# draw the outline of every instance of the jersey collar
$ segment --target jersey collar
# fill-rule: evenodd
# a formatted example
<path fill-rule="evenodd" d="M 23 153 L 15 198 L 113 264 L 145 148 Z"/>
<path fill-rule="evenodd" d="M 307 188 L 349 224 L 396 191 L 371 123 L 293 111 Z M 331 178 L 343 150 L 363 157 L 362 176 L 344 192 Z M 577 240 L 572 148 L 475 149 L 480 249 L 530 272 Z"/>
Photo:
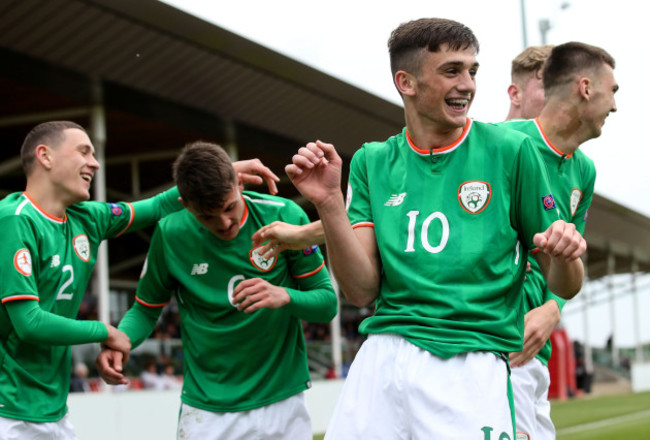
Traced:
<path fill-rule="evenodd" d="M 557 155 L 561 157 L 565 157 L 568 158 L 572 157 L 573 153 L 569 154 L 566 154 L 552 144 L 548 138 L 542 127 L 540 123 L 539 118 L 535 118 L 534 121 L 536 125 L 539 132 L 548 148 Z"/>
<path fill-rule="evenodd" d="M 48 213 L 43 209 L 24 191 L 22 194 L 34 208 L 37 212 L 47 219 L 53 222 L 58 223 L 65 223 L 67 220 L 67 214 L 64 214 L 64 218 L 59 218 Z"/>
<path fill-rule="evenodd" d="M 446 154 L 451 152 L 458 148 L 466 138 L 470 130 L 472 124 L 472 120 L 468 117 L 464 128 L 459 138 L 453 143 L 449 145 L 438 148 L 428 149 L 423 149 L 418 147 L 409 136 L 408 129 L 405 130 L 406 137 L 408 144 L 413 151 L 419 155 L 424 156 L 436 155 L 441 154 Z"/>

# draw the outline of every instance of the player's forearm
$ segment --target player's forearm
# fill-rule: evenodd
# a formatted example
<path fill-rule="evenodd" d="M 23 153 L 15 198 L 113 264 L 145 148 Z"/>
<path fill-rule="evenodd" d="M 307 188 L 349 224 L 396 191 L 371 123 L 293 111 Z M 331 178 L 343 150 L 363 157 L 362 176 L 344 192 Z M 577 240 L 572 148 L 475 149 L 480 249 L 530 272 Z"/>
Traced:
<path fill-rule="evenodd" d="M 321 245 L 325 243 L 325 235 L 321 220 L 318 220 L 301 226 L 301 232 L 299 238 L 304 247 L 307 247 L 315 245 Z"/>
<path fill-rule="evenodd" d="M 293 315 L 301 319 L 311 322 L 328 322 L 332 320 L 338 311 L 337 302 L 337 298 L 330 282 L 328 271 L 324 268 L 320 272 L 300 281 L 301 290 L 286 288 L 290 296 L 291 300 L 287 306 Z"/>
<path fill-rule="evenodd" d="M 17 336 L 22 341 L 28 343 L 55 345 L 72 345 L 97 342 L 103 342 L 108 336 L 107 327 L 100 321 L 84 321 L 67 318 L 47 312 L 41 309 L 37 301 L 25 300 L 27 301 L 12 301 L 5 305 Z"/>
<path fill-rule="evenodd" d="M 380 271 L 376 251 L 376 243 L 369 238 L 374 235 L 360 231 L 362 235 L 368 237 L 367 243 L 360 241 L 356 233 L 352 228 L 346 213 L 342 198 L 338 196 L 316 206 L 321 219 L 325 235 L 329 265 L 348 301 L 357 306 L 366 306 L 375 300 L 379 292 Z"/>
<path fill-rule="evenodd" d="M 124 332 L 131 340 L 132 349 L 138 346 L 150 336 L 154 329 L 163 307 L 147 307 L 136 301 L 129 311 L 124 316 L 120 322 L 118 329 Z"/>
<path fill-rule="evenodd" d="M 548 270 L 546 277 L 547 285 L 552 292 L 560 297 L 568 300 L 574 297 L 580 291 L 584 277 L 584 267 L 581 259 L 577 258 L 569 262 L 549 257 Z"/>

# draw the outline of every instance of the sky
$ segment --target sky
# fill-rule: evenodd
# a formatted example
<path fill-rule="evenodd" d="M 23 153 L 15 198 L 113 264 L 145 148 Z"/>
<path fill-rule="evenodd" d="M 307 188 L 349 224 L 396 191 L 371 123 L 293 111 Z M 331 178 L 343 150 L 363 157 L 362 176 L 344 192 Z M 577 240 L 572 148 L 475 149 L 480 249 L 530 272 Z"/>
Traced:
<path fill-rule="evenodd" d="M 236 2 L 217 0 L 163 0 L 169 4 L 392 102 L 402 104 L 391 78 L 386 43 L 391 31 L 401 23 L 421 17 L 442 17 L 459 21 L 472 28 L 480 43 L 477 93 L 469 114 L 474 119 L 487 122 L 502 121 L 510 108 L 506 89 L 510 83 L 510 61 L 525 47 L 521 3 L 525 12 L 526 41 L 528 45 L 559 44 L 569 41 L 579 41 L 602 47 L 616 59 L 615 76 L 621 88 L 616 95 L 618 111 L 609 115 L 600 138 L 588 141 L 580 148 L 595 161 L 598 175 L 595 186 L 596 193 L 650 217 L 650 203 L 646 203 L 643 194 L 650 194 L 650 179 L 646 170 L 650 157 L 650 141 L 631 133 L 631 128 L 644 125 L 642 108 L 650 99 L 650 88 L 636 88 L 634 72 L 650 72 L 650 58 L 639 54 L 632 48 L 641 46 L 639 39 L 646 24 L 635 0 L 606 1 L 602 0 L 403 0 L 389 2 L 385 0 L 331 0 L 316 2 L 305 0 L 240 0 Z M 622 346 L 632 346 L 635 340 L 628 315 L 631 305 L 620 303 L 616 328 Z M 608 313 L 601 313 L 605 318 L 590 318 L 589 340 L 594 345 L 603 345 L 610 332 Z M 574 311 L 565 321 L 572 336 L 584 340 L 581 315 Z M 641 331 L 641 340 L 650 341 L 650 324 L 646 324 Z M 650 292 L 640 296 L 645 310 L 650 310 Z M 543 39 L 539 22 L 547 22 L 550 26 Z"/>

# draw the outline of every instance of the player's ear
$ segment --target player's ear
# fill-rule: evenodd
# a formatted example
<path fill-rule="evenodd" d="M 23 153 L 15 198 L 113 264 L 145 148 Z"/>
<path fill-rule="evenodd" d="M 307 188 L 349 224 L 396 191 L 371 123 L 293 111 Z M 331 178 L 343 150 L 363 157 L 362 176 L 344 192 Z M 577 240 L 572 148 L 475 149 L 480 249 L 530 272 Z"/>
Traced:
<path fill-rule="evenodd" d="M 39 144 L 35 150 L 35 157 L 38 162 L 41 163 L 44 168 L 48 170 L 52 168 L 52 156 L 51 151 L 49 147 L 43 144 Z"/>
<path fill-rule="evenodd" d="M 507 90 L 511 103 L 516 106 L 520 106 L 520 93 L 519 87 L 515 84 L 514 83 L 509 86 Z"/>
<path fill-rule="evenodd" d="M 411 74 L 405 71 L 401 70 L 395 73 L 394 80 L 396 87 L 401 94 L 407 96 L 414 96 L 417 90 L 416 85 L 416 78 Z"/>
<path fill-rule="evenodd" d="M 578 86 L 579 92 L 582 98 L 588 101 L 591 99 L 591 94 L 592 84 L 589 78 L 585 77 L 581 77 L 578 81 Z"/>

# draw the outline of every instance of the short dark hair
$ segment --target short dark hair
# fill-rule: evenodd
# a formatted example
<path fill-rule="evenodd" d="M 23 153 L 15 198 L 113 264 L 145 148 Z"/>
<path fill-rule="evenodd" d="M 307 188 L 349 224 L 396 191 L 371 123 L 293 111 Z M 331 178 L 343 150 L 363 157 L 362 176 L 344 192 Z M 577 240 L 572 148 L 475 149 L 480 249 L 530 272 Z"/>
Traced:
<path fill-rule="evenodd" d="M 552 45 L 544 45 L 540 46 L 530 46 L 525 49 L 512 60 L 511 71 L 511 78 L 513 83 L 516 83 L 521 80 L 526 76 L 530 74 L 536 74 L 541 76 L 544 64 L 554 46 Z"/>
<path fill-rule="evenodd" d="M 173 177 L 181 196 L 185 202 L 191 204 L 200 211 L 206 212 L 222 207 L 228 195 L 237 184 L 237 176 L 229 156 L 219 145 L 201 141 L 195 141 L 185 146 L 173 165 Z"/>
<path fill-rule="evenodd" d="M 388 41 L 391 69 L 393 78 L 398 70 L 403 70 L 416 75 L 420 72 L 422 49 L 432 52 L 438 52 L 442 44 L 447 44 L 451 50 L 464 50 L 472 47 L 477 55 L 479 51 L 479 43 L 471 29 L 461 23 L 451 20 L 439 18 L 423 18 L 401 24 L 392 32 Z"/>
<path fill-rule="evenodd" d="M 553 48 L 544 66 L 543 75 L 543 81 L 545 93 L 551 91 L 554 87 L 566 84 L 571 81 L 574 77 L 590 70 L 594 72 L 599 71 L 605 63 L 615 69 L 615 59 L 607 52 L 601 48 L 583 43 L 577 42 L 568 42 Z"/>
<path fill-rule="evenodd" d="M 37 145 L 46 145 L 53 148 L 58 147 L 65 139 L 65 129 L 77 129 L 86 133 L 86 130 L 78 124 L 70 121 L 48 121 L 40 124 L 31 129 L 26 136 L 21 147 L 20 153 L 23 170 L 26 176 L 30 175 L 34 169 L 35 163 L 35 153 Z"/>

